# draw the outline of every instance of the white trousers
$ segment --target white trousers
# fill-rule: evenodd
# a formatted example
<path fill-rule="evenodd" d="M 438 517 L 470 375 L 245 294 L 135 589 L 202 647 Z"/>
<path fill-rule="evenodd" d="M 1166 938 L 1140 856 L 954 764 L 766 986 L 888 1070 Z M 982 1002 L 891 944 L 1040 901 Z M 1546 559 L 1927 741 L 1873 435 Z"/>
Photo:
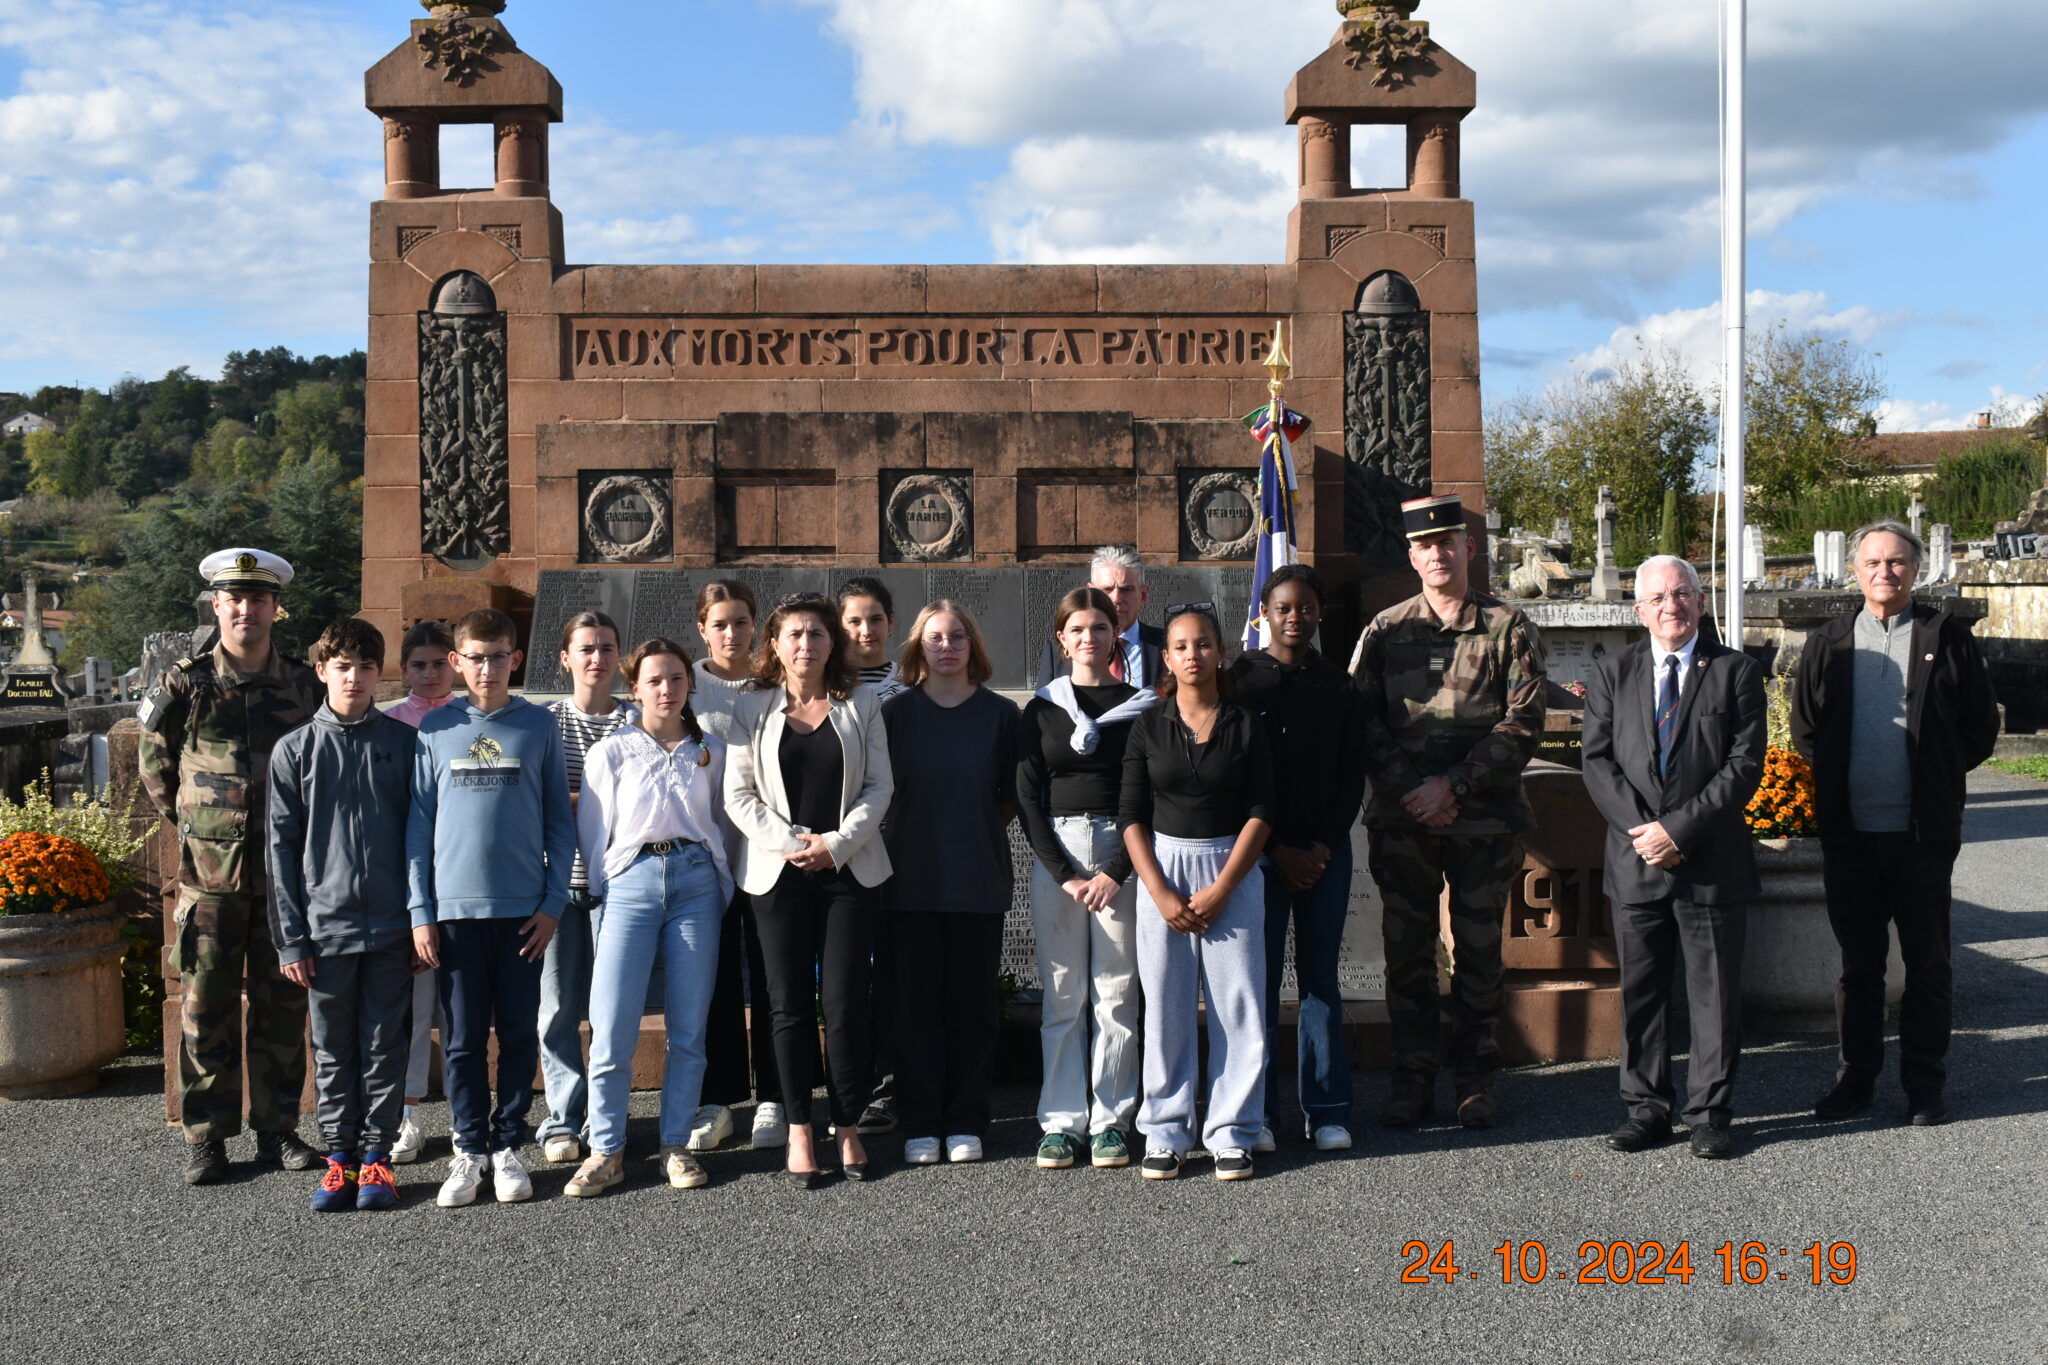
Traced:
<path fill-rule="evenodd" d="M 1043 1134 L 1063 1133 L 1078 1140 L 1113 1129 L 1129 1130 L 1137 1108 L 1139 1076 L 1136 918 L 1137 876 L 1130 876 L 1102 912 L 1091 912 L 1068 895 L 1043 865 L 1033 860 L 1030 892 L 1037 965 L 1042 986 L 1041 1041 L 1044 1077 L 1036 1114 Z M 1070 860 L 1091 877 L 1114 859 L 1123 845 L 1113 816 L 1055 816 L 1052 826 Z"/>

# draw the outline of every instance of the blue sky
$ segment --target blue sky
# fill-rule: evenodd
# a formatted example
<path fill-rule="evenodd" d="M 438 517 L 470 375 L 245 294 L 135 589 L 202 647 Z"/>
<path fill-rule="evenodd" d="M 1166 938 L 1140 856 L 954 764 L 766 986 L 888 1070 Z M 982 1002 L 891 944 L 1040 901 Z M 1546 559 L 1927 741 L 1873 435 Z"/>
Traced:
<path fill-rule="evenodd" d="M 1279 105 L 1289 75 L 1324 45 L 1337 20 L 1329 0 L 1006 0 L 609 0 L 511 0 L 505 22 L 564 84 L 568 114 L 552 158 L 572 259 L 587 261 L 1270 261 L 1281 257 L 1295 161 Z M 414 1 L 0 0 L 0 389 L 158 374 L 176 363 L 214 374 L 227 349 L 276 344 L 329 353 L 362 345 L 366 207 L 380 184 L 377 122 L 361 108 L 360 72 L 404 38 Z M 2048 87 L 2035 70 L 2048 44 L 2048 6 L 1955 0 L 1931 17 L 1923 0 L 1765 0 L 1753 5 L 1752 324 L 1817 328 L 1882 354 L 1891 429 L 1963 424 L 1976 409 L 2048 391 L 2048 272 L 2037 244 L 2048 207 Z M 1486 393 L 1494 401 L 1612 361 L 1646 337 L 1709 375 L 1717 351 L 1713 0 L 1581 0 L 1567 7 L 1516 0 L 1424 0 L 1437 39 L 1480 72 L 1480 107 L 1465 128 L 1466 191 L 1478 208 Z M 448 181 L 488 179 L 486 146 L 479 133 L 446 148 Z"/>

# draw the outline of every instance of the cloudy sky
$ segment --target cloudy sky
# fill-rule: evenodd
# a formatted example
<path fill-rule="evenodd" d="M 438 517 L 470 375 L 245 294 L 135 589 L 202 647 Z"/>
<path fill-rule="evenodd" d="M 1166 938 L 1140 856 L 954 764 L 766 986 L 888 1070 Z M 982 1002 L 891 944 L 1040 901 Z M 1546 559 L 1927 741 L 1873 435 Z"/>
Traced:
<path fill-rule="evenodd" d="M 1290 73 L 1322 48 L 1337 23 L 1331 0 L 606 0 L 512 0 L 505 21 L 566 87 L 568 116 L 551 158 L 573 261 L 1272 261 L 1281 259 L 1296 158 L 1280 103 Z M 361 72 L 404 38 L 415 0 L 0 0 L 0 390 L 158 374 L 177 363 L 211 375 L 228 349 L 284 343 L 307 353 L 362 345 L 366 208 L 381 182 L 379 126 L 361 107 Z M 2048 391 L 2048 112 L 2048 5 L 2001 0 L 1758 0 L 1752 6 L 1752 317 L 1850 338 L 1883 356 L 1893 430 L 1955 425 L 1997 400 Z M 1465 191 L 1477 203 L 1486 384 L 1493 399 L 1601 364 L 1647 337 L 1708 366 L 1717 350 L 1716 22 L 1714 0 L 1424 0 L 1436 39 L 1479 72 L 1480 108 L 1465 125 Z M 474 128 L 443 145 L 447 184 L 488 184 L 490 149 Z M 1399 147 L 1360 138 L 1360 181 L 1386 184 Z"/>

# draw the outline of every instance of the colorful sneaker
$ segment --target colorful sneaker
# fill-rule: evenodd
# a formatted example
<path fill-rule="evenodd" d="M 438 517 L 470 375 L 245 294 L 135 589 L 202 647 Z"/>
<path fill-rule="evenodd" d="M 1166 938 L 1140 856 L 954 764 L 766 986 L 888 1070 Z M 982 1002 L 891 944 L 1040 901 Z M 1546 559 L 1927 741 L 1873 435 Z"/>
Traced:
<path fill-rule="evenodd" d="M 317 1212 L 335 1212 L 352 1210 L 356 1207 L 358 1198 L 356 1188 L 358 1173 L 352 1154 L 336 1152 L 326 1158 L 326 1168 L 311 1198 L 310 1207 Z"/>
<path fill-rule="evenodd" d="M 1131 1163 L 1131 1153 L 1123 1134 L 1118 1129 L 1109 1129 L 1095 1135 L 1090 1143 L 1090 1159 L 1093 1166 L 1099 1168 L 1121 1168 Z"/>
<path fill-rule="evenodd" d="M 1182 1159 L 1176 1154 L 1166 1149 L 1152 1149 L 1147 1151 L 1141 1164 L 1141 1176 L 1147 1180 L 1172 1180 L 1177 1178 L 1181 1171 Z"/>
<path fill-rule="evenodd" d="M 564 1187 L 564 1195 L 575 1198 L 595 1197 L 623 1181 L 623 1162 L 621 1153 L 605 1154 L 592 1153 L 581 1165 Z"/>
<path fill-rule="evenodd" d="M 1238 1148 L 1223 1148 L 1215 1152 L 1214 1176 L 1217 1180 L 1226 1181 L 1249 1179 L 1253 1174 L 1253 1165 L 1250 1153 Z"/>
<path fill-rule="evenodd" d="M 452 1158 L 448 1173 L 436 1196 L 436 1205 L 445 1208 L 466 1206 L 474 1202 L 483 1180 L 492 1167 L 489 1156 L 467 1153 L 457 1149 Z"/>
<path fill-rule="evenodd" d="M 491 1158 L 495 1196 L 499 1202 L 521 1202 L 531 1199 L 533 1192 L 531 1179 L 516 1150 L 507 1148 L 495 1152 Z"/>
<path fill-rule="evenodd" d="M 424 1147 L 424 1135 L 417 1119 L 417 1105 L 407 1104 L 405 1108 L 398 1136 L 390 1155 L 393 1164 L 410 1164 L 418 1159 Z"/>
<path fill-rule="evenodd" d="M 753 1147 L 759 1149 L 785 1147 L 788 1141 L 788 1125 L 785 1108 L 780 1102 L 762 1101 L 756 1105 L 751 1127 L 751 1142 Z"/>
<path fill-rule="evenodd" d="M 400 1200 L 390 1159 L 383 1152 L 373 1149 L 365 1153 L 357 1177 L 358 1185 L 355 1206 L 358 1211 L 380 1211 L 395 1208 Z"/>
<path fill-rule="evenodd" d="M 733 1118 L 731 1109 L 723 1105 L 702 1105 L 694 1111 L 691 1131 L 686 1145 L 690 1151 L 712 1151 L 733 1135 Z"/>
<path fill-rule="evenodd" d="M 1035 1162 L 1039 1169 L 1061 1169 L 1073 1166 L 1080 1153 L 1080 1143 L 1075 1137 L 1062 1133 L 1048 1133 L 1043 1136 L 1037 1150 Z"/>

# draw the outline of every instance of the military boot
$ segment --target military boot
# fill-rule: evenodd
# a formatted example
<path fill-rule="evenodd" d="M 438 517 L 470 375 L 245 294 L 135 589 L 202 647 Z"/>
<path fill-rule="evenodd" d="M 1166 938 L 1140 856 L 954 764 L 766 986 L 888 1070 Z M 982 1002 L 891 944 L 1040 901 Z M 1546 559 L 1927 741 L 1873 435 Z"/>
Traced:
<path fill-rule="evenodd" d="M 312 1169 L 322 1161 L 321 1155 L 305 1143 L 292 1131 L 256 1134 L 257 1157 L 260 1162 L 280 1165 L 285 1169 L 299 1171 Z"/>
<path fill-rule="evenodd" d="M 1481 1129 L 1495 1127 L 1500 1122 L 1500 1110 L 1492 1091 L 1491 1079 L 1478 1079 L 1459 1083 L 1458 1089 L 1458 1104 L 1457 1113 L 1460 1124 L 1467 1129 Z"/>
<path fill-rule="evenodd" d="M 1413 1127 L 1432 1113 L 1435 1077 L 1430 1074 L 1409 1070 L 1397 1070 L 1391 1075 L 1389 1092 L 1381 1111 L 1382 1126 L 1396 1128 Z"/>
<path fill-rule="evenodd" d="M 188 1143 L 188 1160 L 182 1175 L 187 1184 L 198 1186 L 219 1183 L 228 1177 L 230 1170 L 224 1139 Z"/>

